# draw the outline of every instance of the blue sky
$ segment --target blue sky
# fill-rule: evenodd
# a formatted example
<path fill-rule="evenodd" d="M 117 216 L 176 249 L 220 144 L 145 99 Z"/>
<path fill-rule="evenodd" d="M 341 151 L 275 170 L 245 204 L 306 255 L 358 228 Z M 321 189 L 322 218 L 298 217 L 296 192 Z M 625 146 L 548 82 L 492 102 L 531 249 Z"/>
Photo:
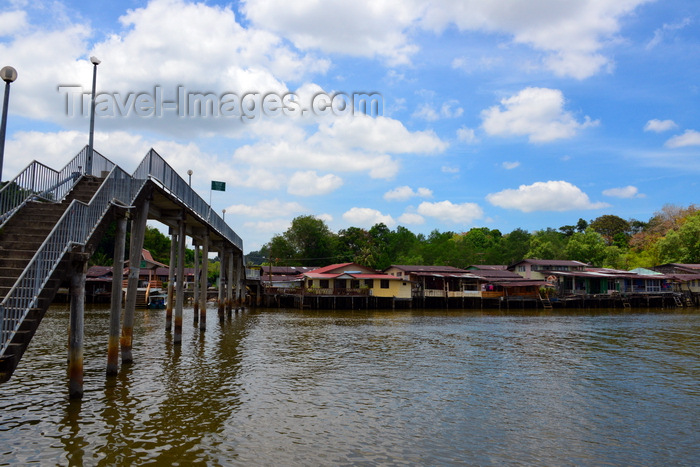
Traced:
<path fill-rule="evenodd" d="M 66 99 L 81 99 L 65 89 L 89 92 L 92 69 L 89 56 L 100 58 L 95 148 L 130 172 L 151 146 L 185 177 L 191 168 L 193 187 L 208 200 L 210 180 L 226 181 L 228 191 L 213 193 L 213 205 L 243 238 L 246 251 L 257 249 L 299 215 L 314 214 L 336 231 L 350 226 L 369 227 L 378 222 L 428 234 L 432 229 L 462 231 L 483 226 L 502 230 L 554 228 L 607 214 L 646 221 L 665 204 L 696 204 L 700 163 L 700 48 L 697 1 L 583 0 L 574 3 L 555 0 L 402 0 L 312 1 L 252 0 L 230 3 L 165 0 L 91 3 L 17 0 L 0 7 L 0 65 L 15 66 L 20 77 L 12 86 L 3 176 L 8 180 L 34 159 L 59 169 L 87 143 L 88 114 L 76 111 L 67 116 Z M 355 115 L 272 114 L 254 96 L 294 94 L 300 106 L 309 107 L 313 97 L 364 92 L 381 93 L 383 106 L 379 116 Z M 156 87 L 165 101 L 174 101 L 180 89 L 188 95 L 210 93 L 219 111 L 227 97 L 253 94 L 253 119 L 236 118 L 234 112 L 202 115 L 161 108 L 161 113 L 136 110 L 136 95 L 156 96 Z"/>

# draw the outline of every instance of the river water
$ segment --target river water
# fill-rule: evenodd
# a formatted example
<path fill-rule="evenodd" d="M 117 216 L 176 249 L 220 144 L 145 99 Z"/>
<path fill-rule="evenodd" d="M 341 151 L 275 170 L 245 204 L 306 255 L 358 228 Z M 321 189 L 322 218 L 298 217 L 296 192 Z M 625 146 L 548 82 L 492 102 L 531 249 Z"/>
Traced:
<path fill-rule="evenodd" d="M 134 343 L 134 363 L 109 380 L 105 375 L 109 310 L 95 307 L 86 315 L 85 394 L 81 402 L 68 400 L 66 368 L 68 308 L 51 307 L 11 381 L 0 386 L 0 465 L 292 465 L 700 465 L 700 312 L 676 310 L 513 312 L 462 310 L 347 311 L 247 310 L 220 324 L 212 308 L 205 333 L 192 324 L 192 309 L 186 309 L 182 346 L 173 346 L 162 310 L 137 310 Z"/>

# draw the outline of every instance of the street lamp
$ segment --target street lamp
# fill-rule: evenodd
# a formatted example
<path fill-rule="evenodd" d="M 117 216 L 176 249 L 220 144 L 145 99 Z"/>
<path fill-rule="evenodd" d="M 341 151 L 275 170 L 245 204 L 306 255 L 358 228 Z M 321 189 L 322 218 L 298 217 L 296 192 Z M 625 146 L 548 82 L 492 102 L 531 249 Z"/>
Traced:
<path fill-rule="evenodd" d="M 222 209 L 223 216 L 223 220 L 225 223 L 225 217 L 226 209 Z"/>
<path fill-rule="evenodd" d="M 192 168 L 191 170 L 190 168 L 187 172 L 189 179 L 189 185 L 191 188 L 191 180 L 193 172 Z"/>
<path fill-rule="evenodd" d="M 86 174 L 91 176 L 92 170 L 93 153 L 94 133 L 95 105 L 96 84 L 97 66 L 102 62 L 97 58 L 91 55 L 90 60 L 93 65 L 92 93 L 91 102 L 90 128 L 89 133 L 89 140 L 86 167 Z"/>
<path fill-rule="evenodd" d="M 6 130 L 6 125 L 8 108 L 10 84 L 16 80 L 17 76 L 17 72 L 12 66 L 5 66 L 0 71 L 0 75 L 5 83 L 4 97 L 0 129 L 0 182 L 2 179 L 2 172 L 4 157 L 4 150 Z"/>

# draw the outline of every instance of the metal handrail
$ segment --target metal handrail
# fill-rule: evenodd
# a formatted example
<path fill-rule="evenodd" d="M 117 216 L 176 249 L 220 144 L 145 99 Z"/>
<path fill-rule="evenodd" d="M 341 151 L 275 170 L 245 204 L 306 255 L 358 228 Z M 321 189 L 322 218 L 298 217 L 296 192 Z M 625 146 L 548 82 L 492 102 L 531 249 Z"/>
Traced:
<path fill-rule="evenodd" d="M 34 161 L 30 164 L 12 180 L 7 182 L 0 190 L 0 227 L 6 223 L 20 208 L 30 200 L 39 198 L 51 202 L 61 202 L 72 189 L 78 179 L 87 160 L 87 145 L 70 161 L 59 172 L 41 163 Z M 94 150 L 93 165 L 91 175 L 96 175 L 111 171 L 115 164 Z"/>
<path fill-rule="evenodd" d="M 222 236 L 242 250 L 243 246 L 242 240 L 211 207 L 208 203 L 197 194 L 190 186 L 155 150 L 151 149 L 132 176 L 138 179 L 150 177 L 158 181 L 163 188 L 167 190 L 174 196 L 179 199 L 204 221 L 208 223 Z"/>
<path fill-rule="evenodd" d="M 4 352 L 14 333 L 31 309 L 35 307 L 40 293 L 66 253 L 75 245 L 85 245 L 101 222 L 115 200 L 129 205 L 133 200 L 146 182 L 134 179 L 120 168 L 115 166 L 88 204 L 74 199 L 28 264 L 19 278 L 0 304 L 0 314 L 2 326 L 0 334 L 0 355 Z"/>

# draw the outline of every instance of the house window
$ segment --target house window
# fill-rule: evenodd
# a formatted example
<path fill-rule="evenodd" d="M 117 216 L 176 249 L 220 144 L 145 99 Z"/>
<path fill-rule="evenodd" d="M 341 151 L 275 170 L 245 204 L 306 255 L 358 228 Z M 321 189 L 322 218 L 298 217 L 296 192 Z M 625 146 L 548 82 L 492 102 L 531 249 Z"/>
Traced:
<path fill-rule="evenodd" d="M 387 279 L 381 279 L 380 282 L 380 287 L 384 289 L 388 289 L 389 287 L 389 280 Z"/>
<path fill-rule="evenodd" d="M 310 279 L 308 281 L 308 288 L 312 288 L 313 286 L 313 281 L 314 280 Z"/>
<path fill-rule="evenodd" d="M 518 272 L 524 272 L 526 271 L 526 267 L 523 265 L 517 267 Z"/>
<path fill-rule="evenodd" d="M 345 289 L 346 287 L 346 279 L 336 279 L 336 287 L 340 289 Z"/>
<path fill-rule="evenodd" d="M 354 279 L 350 281 L 350 288 L 353 289 L 359 289 L 360 285 L 360 281 L 355 279 Z"/>
<path fill-rule="evenodd" d="M 321 288 L 329 288 L 329 280 L 327 279 L 321 279 L 319 282 L 320 289 Z"/>
<path fill-rule="evenodd" d="M 365 286 L 370 289 L 373 288 L 373 279 L 365 279 Z"/>
<path fill-rule="evenodd" d="M 402 277 L 403 273 L 401 272 L 397 272 L 396 276 L 398 277 Z"/>

